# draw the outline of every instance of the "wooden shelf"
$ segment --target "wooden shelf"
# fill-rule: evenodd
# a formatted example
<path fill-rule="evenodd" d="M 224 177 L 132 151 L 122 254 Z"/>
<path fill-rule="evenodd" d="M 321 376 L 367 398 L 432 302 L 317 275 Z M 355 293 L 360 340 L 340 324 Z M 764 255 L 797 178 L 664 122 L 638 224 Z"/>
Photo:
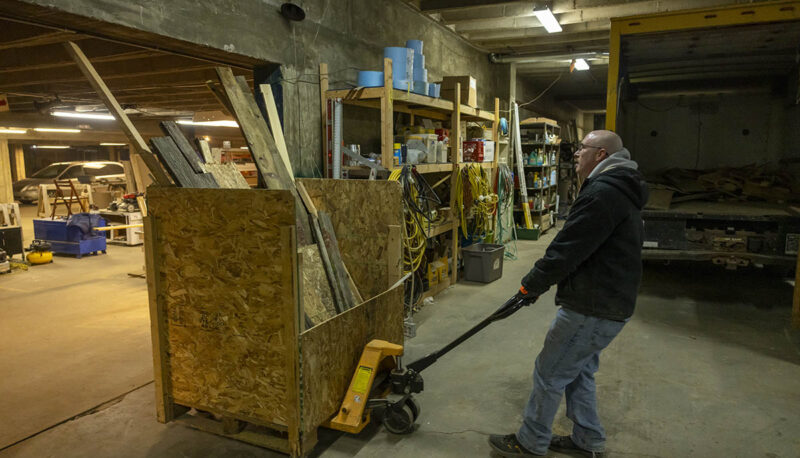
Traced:
<path fill-rule="evenodd" d="M 414 93 L 393 89 L 392 93 L 393 111 L 412 113 L 419 116 L 443 120 L 449 120 L 454 108 L 454 103 L 448 100 L 426 96 Z M 326 98 L 341 98 L 343 103 L 376 108 L 380 108 L 380 100 L 385 92 L 383 87 L 373 87 L 347 90 L 330 90 L 326 92 Z M 495 122 L 494 112 L 473 108 L 462 104 L 460 109 L 461 119 L 469 121 L 480 121 Z"/>
<path fill-rule="evenodd" d="M 550 209 L 548 208 L 544 208 L 546 209 L 538 210 L 532 209 L 530 210 L 531 214 L 541 214 L 549 212 Z M 521 212 L 524 210 L 521 208 L 514 208 L 514 212 Z"/>
<path fill-rule="evenodd" d="M 487 169 L 492 169 L 496 167 L 497 165 L 493 162 L 463 162 L 458 165 L 463 168 L 468 165 L 476 164 L 481 166 L 482 168 Z"/>
<path fill-rule="evenodd" d="M 560 146 L 560 144 L 553 143 L 535 142 L 526 142 L 524 141 L 520 143 L 523 146 Z"/>
<path fill-rule="evenodd" d="M 536 168 L 540 168 L 557 167 L 557 164 L 551 164 L 549 165 L 523 165 L 523 167 Z"/>
<path fill-rule="evenodd" d="M 448 172 L 452 172 L 453 168 L 453 163 L 422 163 L 420 164 L 411 164 L 418 172 L 422 174 L 427 173 Z M 393 167 L 393 170 L 395 170 L 403 167 Z"/>
<path fill-rule="evenodd" d="M 542 188 L 534 187 L 527 187 L 525 188 L 529 191 L 533 190 L 534 191 L 546 190 L 555 187 L 555 185 L 547 185 L 549 186 L 541 187 Z M 517 190 L 520 188 L 518 187 L 514 188 Z"/>
<path fill-rule="evenodd" d="M 453 221 L 447 221 L 437 225 L 432 226 L 425 231 L 427 238 L 431 238 L 439 235 L 453 229 Z"/>

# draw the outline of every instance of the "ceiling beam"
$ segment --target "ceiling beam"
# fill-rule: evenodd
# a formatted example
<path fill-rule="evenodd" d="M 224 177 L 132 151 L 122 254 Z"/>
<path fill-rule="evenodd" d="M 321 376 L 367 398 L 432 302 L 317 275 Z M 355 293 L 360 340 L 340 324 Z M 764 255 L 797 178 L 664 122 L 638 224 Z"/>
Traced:
<path fill-rule="evenodd" d="M 456 10 L 480 6 L 511 3 L 515 3 L 514 0 L 508 1 L 510 0 L 421 0 L 419 7 L 422 12 L 429 13 L 437 12 L 445 10 Z"/>
<path fill-rule="evenodd" d="M 607 20 L 611 18 L 689 9 L 728 5 L 735 3 L 750 3 L 746 0 L 611 0 L 599 2 L 581 2 L 577 0 L 554 0 L 552 4 L 552 10 L 561 25 L 600 20 Z M 538 20 L 533 14 L 532 4 L 529 3 L 501 6 L 487 6 L 457 11 L 441 13 L 441 21 L 448 25 L 455 25 L 458 32 L 462 32 L 500 28 L 529 27 L 542 27 Z"/>
<path fill-rule="evenodd" d="M 552 40 L 558 40 L 562 37 L 569 37 L 577 34 L 602 32 L 607 38 L 610 33 L 610 21 L 593 21 L 584 23 L 564 25 L 561 33 L 549 34 L 544 28 L 540 27 L 516 29 L 502 29 L 472 32 L 462 34 L 469 40 L 476 43 L 483 43 L 495 41 L 500 41 L 523 38 L 546 38 Z"/>
<path fill-rule="evenodd" d="M 74 67 L 74 62 L 66 61 L 44 61 L 44 59 L 36 59 L 40 63 L 28 63 L 20 65 L 6 65 L 0 66 L 0 74 L 7 74 L 17 72 L 26 72 L 50 70 L 67 67 Z M 98 57 L 91 57 L 90 59 L 94 64 L 102 63 L 117 62 L 136 59 L 151 58 L 160 55 L 155 51 L 139 50 L 116 54 L 111 54 Z M 37 57 L 41 56 L 38 49 L 35 55 Z M 2 65 L 8 62 L 2 61 Z"/>
<path fill-rule="evenodd" d="M 158 57 L 115 62 L 105 62 L 94 66 L 106 82 L 118 79 L 126 79 L 168 74 L 190 72 L 216 68 L 211 64 L 200 61 L 194 61 L 194 65 L 185 65 L 183 61 L 176 61 L 174 56 L 165 55 Z M 24 71 L 16 71 L 6 74 L 0 82 L 0 91 L 10 88 L 36 85 L 41 84 L 50 84 L 86 82 L 78 67 L 74 65 L 54 73 L 38 72 L 34 75 Z"/>
<path fill-rule="evenodd" d="M 476 44 L 488 48 L 492 48 L 496 47 L 500 48 L 524 46 L 566 45 L 576 43 L 603 41 L 607 43 L 609 40 L 609 33 L 606 31 L 597 31 L 595 32 L 572 33 L 566 34 L 559 34 L 559 36 L 542 36 L 518 38 L 508 38 L 501 40 L 471 40 Z"/>
<path fill-rule="evenodd" d="M 177 87 L 188 88 L 200 88 L 205 87 L 205 81 L 209 80 L 216 73 L 211 69 L 188 72 L 183 69 L 177 69 L 168 73 L 161 72 L 157 74 L 146 76 L 144 74 L 130 75 L 109 78 L 108 86 L 116 94 L 118 90 L 143 90 L 173 88 Z M 9 92 L 33 92 L 63 95 L 67 96 L 74 93 L 86 93 L 86 82 L 70 82 L 52 83 L 52 82 L 27 85 L 20 82 L 14 87 L 30 87 L 30 89 Z M 5 85 L 3 80 L 0 84 L 0 92 L 4 92 Z M 252 72 L 245 77 L 252 82 Z"/>
<path fill-rule="evenodd" d="M 59 32 L 48 33 L 6 42 L 0 42 L 0 50 L 34 47 L 49 44 L 81 40 L 87 38 L 87 36 L 67 31 L 61 31 Z"/>

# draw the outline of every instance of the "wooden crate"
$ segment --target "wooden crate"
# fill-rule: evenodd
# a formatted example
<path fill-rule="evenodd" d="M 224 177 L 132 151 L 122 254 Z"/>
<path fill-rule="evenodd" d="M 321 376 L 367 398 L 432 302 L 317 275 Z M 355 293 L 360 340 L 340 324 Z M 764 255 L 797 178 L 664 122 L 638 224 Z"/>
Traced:
<path fill-rule="evenodd" d="M 374 338 L 403 343 L 403 287 L 386 290 L 400 278 L 402 203 L 399 183 L 332 180 L 303 180 L 318 209 L 330 211 L 343 256 L 366 302 L 309 329 L 304 329 L 302 278 L 298 273 L 298 248 L 294 237 L 295 204 L 289 191 L 226 189 L 148 188 L 148 215 L 145 222 L 147 275 L 150 300 L 158 421 L 178 420 L 198 428 L 297 456 L 308 453 L 316 442 L 316 429 L 337 412 L 365 344 Z"/>

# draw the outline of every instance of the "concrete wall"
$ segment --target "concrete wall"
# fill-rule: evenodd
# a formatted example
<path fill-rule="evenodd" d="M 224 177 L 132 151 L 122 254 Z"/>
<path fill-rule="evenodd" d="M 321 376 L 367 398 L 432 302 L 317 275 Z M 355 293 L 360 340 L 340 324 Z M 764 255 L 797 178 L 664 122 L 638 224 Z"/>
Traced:
<path fill-rule="evenodd" d="M 767 93 L 762 94 L 707 96 L 700 98 L 670 98 L 648 99 L 624 103 L 619 126 L 625 144 L 631 151 L 633 157 L 645 172 L 653 172 L 673 167 L 705 169 L 726 166 L 739 166 L 755 163 L 775 163 L 783 158 L 800 157 L 799 142 L 800 112 L 789 98 Z"/>
<path fill-rule="evenodd" d="M 472 74 L 478 79 L 479 106 L 493 109 L 493 96 L 508 98 L 508 65 L 490 65 L 485 53 L 479 51 L 447 29 L 432 21 L 398 0 L 306 0 L 301 3 L 307 15 L 303 22 L 288 22 L 278 14 L 281 0 L 22 0 L 28 3 L 125 26 L 169 37 L 245 55 L 280 64 L 283 76 L 283 86 L 285 133 L 293 166 L 299 175 L 319 175 L 321 164 L 318 63 L 327 62 L 333 85 L 345 87 L 355 81 L 357 69 L 382 69 L 382 47 L 403 45 L 407 39 L 422 39 L 425 43 L 426 64 L 430 81 L 436 81 L 444 75 Z M 361 130 L 372 129 L 367 122 Z"/>

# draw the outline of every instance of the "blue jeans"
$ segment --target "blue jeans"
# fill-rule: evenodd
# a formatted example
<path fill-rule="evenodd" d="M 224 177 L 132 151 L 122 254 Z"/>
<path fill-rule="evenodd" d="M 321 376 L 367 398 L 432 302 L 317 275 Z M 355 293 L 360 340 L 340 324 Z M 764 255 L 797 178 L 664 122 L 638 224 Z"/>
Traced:
<path fill-rule="evenodd" d="M 524 412 L 523 423 L 516 436 L 524 447 L 534 453 L 545 454 L 548 449 L 552 434 L 551 427 L 562 397 L 566 393 L 567 416 L 573 423 L 572 439 L 576 445 L 586 450 L 603 451 L 605 444 L 605 431 L 601 425 L 597 412 L 596 388 L 594 374 L 599 368 L 599 354 L 620 332 L 625 323 L 585 315 L 561 307 L 553 321 L 547 334 L 543 348 L 536 360 L 533 376 L 533 390 Z"/>

